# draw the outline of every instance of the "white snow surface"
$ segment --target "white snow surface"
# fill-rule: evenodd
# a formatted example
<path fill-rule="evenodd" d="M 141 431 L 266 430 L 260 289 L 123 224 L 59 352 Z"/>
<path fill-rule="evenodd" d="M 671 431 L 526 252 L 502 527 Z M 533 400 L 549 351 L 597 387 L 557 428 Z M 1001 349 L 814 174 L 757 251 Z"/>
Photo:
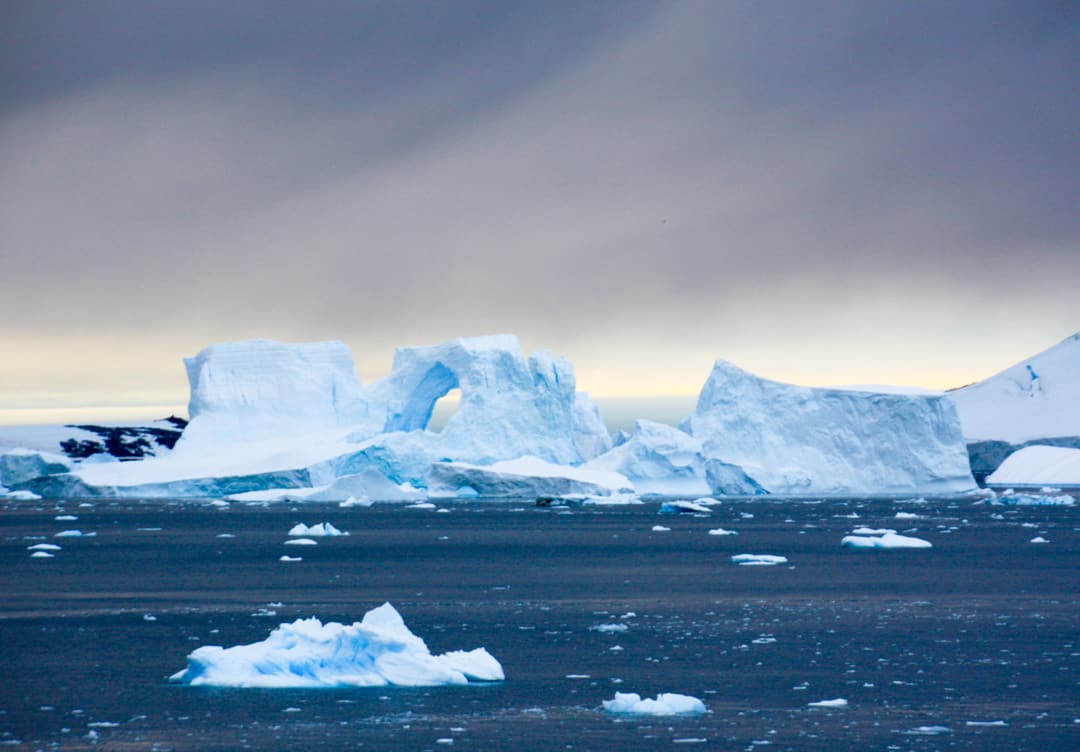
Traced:
<path fill-rule="evenodd" d="M 603 701 L 603 707 L 607 712 L 615 714 L 629 714 L 654 716 L 699 715 L 708 712 L 705 704 L 699 699 L 692 696 L 675 693 L 659 693 L 655 699 L 642 699 L 638 693 L 626 693 L 616 692 L 612 700 Z"/>
<path fill-rule="evenodd" d="M 457 462 L 440 462 L 433 465 L 428 476 L 428 493 L 431 498 L 476 497 L 605 496 L 633 493 L 633 485 L 622 475 L 612 472 L 553 464 L 536 457 L 526 456 L 483 466 Z"/>
<path fill-rule="evenodd" d="M 999 467 L 987 479 L 987 484 L 995 486 L 1006 486 L 1041 487 L 1046 485 L 1076 487 L 1080 487 L 1080 449 L 1033 445 L 1018 450 L 1009 455 Z"/>
<path fill-rule="evenodd" d="M 970 440 L 994 439 L 1017 443 L 1043 438 L 1073 436 L 1080 436 L 1080 333 L 1076 333 L 1048 349 L 1022 361 L 987 379 L 951 392 L 958 409 L 965 437 Z"/>
<path fill-rule="evenodd" d="M 505 678 L 501 664 L 483 648 L 432 655 L 423 640 L 412 633 L 392 605 L 387 603 L 368 612 L 361 621 L 348 625 L 333 622 L 324 624 L 316 618 L 301 619 L 279 626 L 262 642 L 231 647 L 203 646 L 189 655 L 187 668 L 172 676 L 172 680 L 195 686 L 291 688 L 464 685 L 471 681 L 500 681 Z"/>
<path fill-rule="evenodd" d="M 702 442 L 704 458 L 736 466 L 769 493 L 799 495 L 819 494 L 962 493 L 976 490 L 955 406 L 948 396 L 876 393 L 796 386 L 760 378 L 724 361 L 717 361 L 688 422 L 691 434 Z"/>
<path fill-rule="evenodd" d="M 924 539 L 896 534 L 895 532 L 890 531 L 880 535 L 852 535 L 846 536 L 841 540 L 841 545 L 848 548 L 865 549 L 891 549 L 914 548 L 931 548 L 932 544 Z"/>

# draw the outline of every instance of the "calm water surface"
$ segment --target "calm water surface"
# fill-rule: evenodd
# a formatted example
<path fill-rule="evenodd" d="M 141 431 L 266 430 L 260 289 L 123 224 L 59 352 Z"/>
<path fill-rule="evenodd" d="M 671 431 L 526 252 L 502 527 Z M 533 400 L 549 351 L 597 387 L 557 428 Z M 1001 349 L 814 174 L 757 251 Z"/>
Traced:
<path fill-rule="evenodd" d="M 1080 508 L 977 506 L 966 500 L 919 504 L 861 500 L 802 502 L 726 502 L 707 517 L 658 515 L 658 504 L 616 508 L 540 509 L 526 503 L 452 503 L 447 513 L 385 505 L 345 509 L 323 504 L 255 506 L 123 501 L 8 503 L 0 514 L 0 743 L 15 749 L 123 749 L 638 750 L 651 749 L 794 750 L 1080 750 Z M 167 683 L 193 649 L 204 644 L 232 645 L 262 640 L 278 623 L 308 616 L 350 622 L 389 600 L 434 652 L 484 646 L 505 666 L 506 682 L 461 688 L 292 691 L 192 689 Z M 711 713 L 687 719 L 618 719 L 600 711 L 616 691 L 687 693 L 704 699 Z M 933 541 L 931 550 L 860 552 L 840 548 L 840 538 L 859 525 L 894 528 Z M 329 521 L 352 534 L 307 547 L 282 545 L 292 524 Z M 743 568 L 729 562 L 738 553 L 783 554 L 789 565 Z M 53 559 L 31 559 L 25 547 L 44 540 L 64 546 Z M 847 698 L 845 709 L 810 708 L 808 702 Z M 91 538 L 53 538 L 64 528 L 97 533 Z M 736 530 L 737 536 L 709 536 L 716 526 Z M 624 632 L 592 629 L 608 624 L 626 625 Z M 283 564 L 286 552 L 304 561 Z"/>

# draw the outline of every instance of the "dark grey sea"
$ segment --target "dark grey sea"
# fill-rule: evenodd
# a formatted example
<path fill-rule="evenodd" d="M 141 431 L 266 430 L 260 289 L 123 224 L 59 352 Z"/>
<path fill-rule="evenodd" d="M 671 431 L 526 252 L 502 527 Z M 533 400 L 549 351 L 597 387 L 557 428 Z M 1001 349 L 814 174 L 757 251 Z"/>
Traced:
<path fill-rule="evenodd" d="M 215 505 L 161 501 L 9 502 L 0 512 L 0 744 L 17 749 L 191 750 L 195 749 L 550 750 L 1080 750 L 1080 507 L 994 507 L 965 500 L 902 501 L 857 499 L 804 502 L 769 500 L 724 502 L 708 516 L 660 515 L 658 502 L 626 507 L 538 508 L 529 501 L 445 503 L 446 513 L 395 505 L 343 509 L 327 504 Z M 485 646 L 505 667 L 506 682 L 457 688 L 293 691 L 178 687 L 167 680 L 197 646 L 259 642 L 279 623 L 307 616 L 349 623 L 388 600 L 434 652 Z M 708 715 L 682 719 L 618 718 L 601 710 L 615 692 L 692 694 L 706 701 Z M 933 542 L 928 550 L 856 551 L 840 547 L 841 537 L 860 525 L 892 528 Z M 327 521 L 352 534 L 305 547 L 282 545 L 292 524 Z M 785 555 L 787 565 L 736 566 L 729 557 L 743 553 Z M 62 545 L 54 558 L 31 558 L 27 547 L 43 541 Z M 845 708 L 810 707 L 810 702 L 847 699 Z M 94 536 L 54 538 L 63 529 L 78 529 Z M 610 623 L 626 626 L 621 632 L 593 629 Z M 285 553 L 302 556 L 302 562 L 279 562 Z M 721 526 L 739 535 L 708 535 Z"/>

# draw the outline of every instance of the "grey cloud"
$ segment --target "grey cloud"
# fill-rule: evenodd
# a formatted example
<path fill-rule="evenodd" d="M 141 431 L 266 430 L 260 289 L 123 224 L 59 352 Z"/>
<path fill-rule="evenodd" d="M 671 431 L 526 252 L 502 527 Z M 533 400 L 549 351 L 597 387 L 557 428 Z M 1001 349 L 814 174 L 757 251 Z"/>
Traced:
<path fill-rule="evenodd" d="M 1070 4 L 874 4 L 702 3 L 556 5 L 551 18 L 529 3 L 269 6 L 257 17 L 237 6 L 117 4 L 73 6 L 49 21 L 28 4 L 15 10 L 3 66 L 16 73 L 0 92 L 0 245 L 4 274 L 0 316 L 30 336 L 99 332 L 192 341 L 265 335 L 286 339 L 341 338 L 375 351 L 474 332 L 517 331 L 531 344 L 609 355 L 616 341 L 706 340 L 713 353 L 763 338 L 806 337 L 838 327 L 926 326 L 925 311 L 947 320 L 978 300 L 996 299 L 995 315 L 1052 327 L 1080 319 L 1072 289 L 1080 275 L 1077 145 L 1080 21 Z M 1043 317 L 1026 309 L 1025 295 L 1040 297 Z M 978 327 L 953 323 L 966 337 Z"/>

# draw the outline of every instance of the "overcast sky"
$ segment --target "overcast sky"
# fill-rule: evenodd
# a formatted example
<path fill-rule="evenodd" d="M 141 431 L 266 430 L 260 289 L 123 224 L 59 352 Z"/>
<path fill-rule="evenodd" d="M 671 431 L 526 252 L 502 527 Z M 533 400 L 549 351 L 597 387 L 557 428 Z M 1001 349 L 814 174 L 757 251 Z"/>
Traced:
<path fill-rule="evenodd" d="M 364 381 L 386 373 L 394 348 L 483 333 L 516 332 L 527 349 L 548 348 L 574 361 L 580 386 L 600 395 L 696 394 L 717 357 L 773 378 L 810 384 L 871 382 L 953 386 L 983 377 L 1080 330 L 1080 7 L 1074 2 L 509 2 L 131 2 L 0 3 L 0 407 L 186 401 L 182 358 L 215 341 L 265 337 L 288 341 L 340 339 L 351 345 Z"/>

